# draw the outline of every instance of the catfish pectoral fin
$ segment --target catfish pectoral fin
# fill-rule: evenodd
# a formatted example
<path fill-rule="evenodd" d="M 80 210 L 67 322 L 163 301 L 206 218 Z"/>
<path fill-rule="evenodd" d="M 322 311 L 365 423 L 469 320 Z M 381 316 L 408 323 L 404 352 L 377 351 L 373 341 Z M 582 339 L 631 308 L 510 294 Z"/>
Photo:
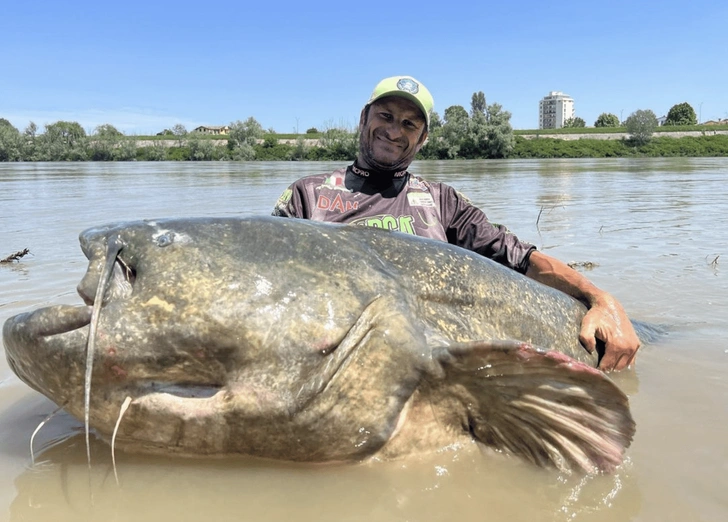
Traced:
<path fill-rule="evenodd" d="M 561 470 L 578 469 L 588 472 L 610 472 L 623 461 L 625 449 L 630 445 L 635 430 L 626 395 L 602 372 L 558 352 L 542 350 L 518 341 L 480 341 L 435 349 L 434 356 L 444 369 L 446 386 L 463 404 L 467 410 L 468 428 L 476 440 L 494 448 L 515 454 L 541 466 L 552 466 Z"/>

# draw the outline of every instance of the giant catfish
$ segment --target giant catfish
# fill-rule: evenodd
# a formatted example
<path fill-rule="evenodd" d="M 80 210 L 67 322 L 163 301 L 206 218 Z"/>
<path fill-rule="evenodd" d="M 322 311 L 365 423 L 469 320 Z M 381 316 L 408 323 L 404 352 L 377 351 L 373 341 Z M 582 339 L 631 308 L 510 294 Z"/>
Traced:
<path fill-rule="evenodd" d="M 129 405 L 116 434 L 115 445 L 127 450 L 186 455 L 244 455 L 303 462 L 355 462 L 395 458 L 476 442 L 542 466 L 608 472 L 620 464 L 636 430 L 625 394 L 596 366 L 598 360 L 577 342 L 584 306 L 572 298 L 473 253 L 448 244 L 384 230 L 269 217 L 241 219 L 171 219 L 118 223 L 85 230 L 79 238 L 90 267 L 77 288 L 86 305 L 48 307 L 9 318 L 3 328 L 4 349 L 11 368 L 24 382 L 87 423 L 101 438 L 110 439 L 125 399 Z"/>

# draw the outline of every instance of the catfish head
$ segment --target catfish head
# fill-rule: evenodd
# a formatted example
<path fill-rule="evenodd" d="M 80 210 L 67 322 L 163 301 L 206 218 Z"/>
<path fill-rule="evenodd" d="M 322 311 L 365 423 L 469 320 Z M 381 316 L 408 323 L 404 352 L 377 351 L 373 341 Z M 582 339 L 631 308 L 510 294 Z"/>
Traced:
<path fill-rule="evenodd" d="M 77 290 L 85 304 L 80 306 L 53 306 L 11 318 L 3 327 L 8 364 L 21 379 L 81 419 L 84 413 L 84 379 L 90 362 L 90 424 L 102 437 L 111 435 L 122 403 L 128 396 L 133 400 L 118 433 L 117 445 L 125 448 L 188 454 L 244 453 L 290 460 L 345 460 L 372 453 L 387 441 L 397 423 L 398 414 L 416 386 L 426 358 L 401 349 L 391 340 L 375 344 L 377 323 L 397 313 L 383 310 L 380 297 L 390 284 L 367 260 L 347 261 L 345 268 L 334 268 L 335 256 L 322 246 L 330 242 L 320 228 L 299 230 L 294 224 L 272 218 L 254 222 L 239 220 L 202 220 L 150 221 L 107 225 L 82 232 L 79 240 L 90 265 Z M 363 388 L 363 378 L 378 383 L 369 391 Z M 406 324 L 399 336 L 415 335 Z M 359 270 L 360 279 L 347 277 L 352 270 Z M 368 366 L 354 379 L 357 367 Z"/>

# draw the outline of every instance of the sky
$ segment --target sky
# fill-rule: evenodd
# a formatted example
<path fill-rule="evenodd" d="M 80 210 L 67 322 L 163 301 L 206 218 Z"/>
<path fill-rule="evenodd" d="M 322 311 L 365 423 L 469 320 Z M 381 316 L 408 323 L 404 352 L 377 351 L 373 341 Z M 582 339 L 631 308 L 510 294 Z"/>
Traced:
<path fill-rule="evenodd" d="M 497 103 L 512 114 L 511 123 L 515 129 L 537 129 L 539 100 L 553 91 L 562 91 L 574 98 L 576 114 L 590 126 L 603 111 L 624 119 L 637 109 L 649 109 L 662 117 L 675 103 L 690 102 L 700 120 L 728 118 L 728 1 L 545 1 L 493 2 L 488 0 L 396 2 L 298 1 L 259 2 L 127 0 L 123 2 L 71 0 L 67 2 L 0 0 L 0 115 L 22 131 L 33 121 L 42 133 L 44 126 L 61 120 L 78 122 L 89 133 L 106 123 L 129 135 L 153 134 L 180 123 L 190 130 L 201 125 L 223 125 L 250 117 L 278 133 L 305 132 L 308 128 L 357 127 L 360 111 L 378 80 L 393 75 L 412 75 L 433 93 L 436 111 L 442 116 L 446 108 L 458 104 L 469 110 L 472 94 L 482 90 L 488 104 Z"/>

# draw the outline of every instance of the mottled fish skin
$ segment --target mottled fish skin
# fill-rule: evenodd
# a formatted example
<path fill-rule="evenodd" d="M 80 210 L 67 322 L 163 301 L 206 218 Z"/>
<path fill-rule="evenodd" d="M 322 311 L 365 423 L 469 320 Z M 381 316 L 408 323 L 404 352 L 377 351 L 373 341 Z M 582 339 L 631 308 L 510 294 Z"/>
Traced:
<path fill-rule="evenodd" d="M 621 462 L 635 430 L 626 396 L 596 367 L 597 355 L 589 354 L 578 342 L 579 325 L 586 309 L 577 301 L 471 252 L 444 243 L 377 229 L 268 217 L 240 219 L 171 219 L 118 223 L 87 229 L 79 237 L 90 267 L 77 289 L 85 305 L 48 307 L 10 318 L 2 328 L 9 365 L 22 380 L 79 418 L 84 416 L 84 366 L 91 313 L 100 283 L 103 297 L 93 345 L 89 423 L 100 436 L 109 439 L 126 396 L 133 400 L 118 429 L 116 446 L 129 450 L 186 455 L 247 455 L 301 462 L 355 462 L 370 459 L 389 459 L 477 441 L 542 466 L 609 472 Z M 123 245 L 107 283 L 100 278 L 111 240 Z"/>

